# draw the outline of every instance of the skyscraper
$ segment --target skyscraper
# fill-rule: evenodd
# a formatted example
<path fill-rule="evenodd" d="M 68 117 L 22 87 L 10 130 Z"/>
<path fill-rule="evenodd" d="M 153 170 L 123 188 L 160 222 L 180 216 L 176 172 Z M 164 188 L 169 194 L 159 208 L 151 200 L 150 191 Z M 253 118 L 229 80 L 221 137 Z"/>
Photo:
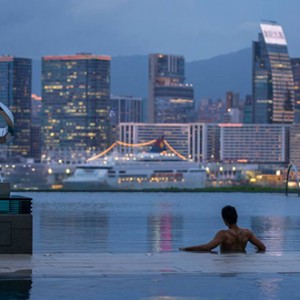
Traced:
<path fill-rule="evenodd" d="M 300 123 L 300 58 L 292 58 L 291 61 L 293 74 L 294 80 L 294 84 L 295 102 L 295 111 L 294 122 L 298 124 Z"/>
<path fill-rule="evenodd" d="M 70 158 L 79 155 L 85 158 L 106 148 L 110 143 L 109 108 L 110 86 L 110 57 L 88 54 L 76 54 L 78 55 L 56 56 L 45 56 L 42 60 L 42 89 L 43 107 L 42 111 L 43 121 L 42 135 L 43 141 L 43 154 L 52 159 L 60 158 L 63 155 Z"/>
<path fill-rule="evenodd" d="M 32 71 L 32 64 L 31 59 L 25 58 L 19 58 L 11 56 L 0 56 L 0 101 L 9 107 L 14 117 L 15 123 L 15 131 L 13 139 L 8 144 L 8 148 L 7 159 L 12 160 L 19 159 L 23 157 L 31 157 L 31 93 Z"/>
<path fill-rule="evenodd" d="M 188 84 L 185 84 L 185 76 L 184 72 L 185 64 L 184 57 L 176 55 L 154 54 L 149 54 L 149 84 L 148 107 L 148 122 L 163 123 L 184 123 L 189 121 L 194 110 L 194 91 L 192 85 Z"/>
<path fill-rule="evenodd" d="M 287 42 L 282 27 L 275 22 L 266 22 L 261 24 L 260 23 L 261 33 L 259 33 L 258 41 L 253 42 L 253 76 L 252 80 L 253 86 L 253 119 L 254 123 L 292 123 L 294 118 L 294 84 L 290 58 L 288 53 Z"/>
<path fill-rule="evenodd" d="M 32 123 L 31 132 L 31 155 L 34 160 L 38 162 L 41 160 L 41 117 L 42 99 L 41 97 L 36 95 L 37 94 L 32 94 L 32 104 L 31 119 Z"/>

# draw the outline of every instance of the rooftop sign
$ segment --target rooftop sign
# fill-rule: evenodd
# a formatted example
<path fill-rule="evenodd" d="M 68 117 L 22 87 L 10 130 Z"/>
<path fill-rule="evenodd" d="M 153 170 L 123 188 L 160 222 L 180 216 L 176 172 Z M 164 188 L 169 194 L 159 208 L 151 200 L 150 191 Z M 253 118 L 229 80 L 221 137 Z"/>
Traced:
<path fill-rule="evenodd" d="M 268 44 L 287 45 L 286 39 L 282 28 L 280 25 L 274 24 L 260 24 L 261 29 L 265 42 Z"/>

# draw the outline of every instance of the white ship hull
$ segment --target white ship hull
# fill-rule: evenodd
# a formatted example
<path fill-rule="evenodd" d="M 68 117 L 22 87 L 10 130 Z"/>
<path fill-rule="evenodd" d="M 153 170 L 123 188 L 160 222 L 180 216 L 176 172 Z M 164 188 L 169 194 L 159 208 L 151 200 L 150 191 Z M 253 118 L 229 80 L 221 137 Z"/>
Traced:
<path fill-rule="evenodd" d="M 150 190 L 161 189 L 191 189 L 204 188 L 206 180 L 206 171 L 200 167 L 200 165 L 191 161 L 185 161 L 172 158 L 167 159 L 160 156 L 155 156 L 151 155 L 151 159 L 149 157 L 141 159 L 117 160 L 112 163 L 107 162 L 99 164 L 93 164 L 78 166 L 74 175 L 64 180 L 63 185 L 63 189 L 68 190 L 141 190 L 146 189 Z"/>

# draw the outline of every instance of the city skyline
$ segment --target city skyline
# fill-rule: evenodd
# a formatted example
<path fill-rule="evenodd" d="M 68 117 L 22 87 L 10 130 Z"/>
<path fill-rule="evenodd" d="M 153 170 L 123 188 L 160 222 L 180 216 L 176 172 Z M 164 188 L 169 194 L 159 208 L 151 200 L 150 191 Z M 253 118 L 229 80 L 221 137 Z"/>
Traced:
<path fill-rule="evenodd" d="M 54 0 L 50 2 L 33 0 L 28 3 L 20 0 L 8 1 L 2 0 L 4 9 L 0 11 L 1 49 L 1 54 L 10 54 L 15 56 L 36 59 L 46 55 L 63 55 L 80 52 L 100 53 L 113 56 L 128 55 L 146 55 L 150 53 L 172 53 L 185 56 L 187 62 L 204 59 L 248 48 L 256 38 L 259 24 L 263 20 L 275 20 L 283 26 L 289 46 L 290 56 L 295 57 L 300 56 L 300 47 L 297 30 L 300 21 L 297 13 L 300 7 L 300 3 L 290 0 L 280 3 L 270 3 L 256 0 L 243 2 L 233 0 L 228 3 L 219 0 L 209 1 L 200 1 L 192 0 L 182 1 L 176 0 L 156 1 L 119 0 L 101 1 L 91 0 L 83 2 L 75 0 L 68 0 L 62 1 Z"/>

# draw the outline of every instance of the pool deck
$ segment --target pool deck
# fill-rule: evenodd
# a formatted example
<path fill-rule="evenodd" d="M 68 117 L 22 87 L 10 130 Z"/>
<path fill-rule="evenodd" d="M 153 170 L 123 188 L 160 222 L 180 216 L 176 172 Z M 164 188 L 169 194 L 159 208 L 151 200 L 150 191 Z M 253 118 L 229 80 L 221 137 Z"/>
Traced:
<path fill-rule="evenodd" d="M 130 275 L 187 274 L 209 274 L 213 275 L 248 274 L 300 274 L 300 258 L 299 253 L 290 253 L 286 254 L 276 253 L 227 254 L 199 253 L 179 252 L 159 253 L 70 253 L 57 253 L 25 255 L 12 254 L 14 255 L 4 254 L 0 255 L 0 278 L 4 278 L 25 277 L 29 276 L 38 277 L 83 277 L 117 275 Z"/>

